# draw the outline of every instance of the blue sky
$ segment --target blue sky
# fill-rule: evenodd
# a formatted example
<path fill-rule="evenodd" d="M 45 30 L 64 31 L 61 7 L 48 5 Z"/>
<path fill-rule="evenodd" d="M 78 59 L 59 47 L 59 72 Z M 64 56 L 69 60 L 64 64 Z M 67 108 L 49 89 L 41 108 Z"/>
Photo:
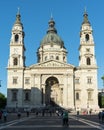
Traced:
<path fill-rule="evenodd" d="M 18 10 L 18 6 L 20 8 L 21 20 L 23 24 L 24 28 L 25 35 L 26 59 L 26 66 L 28 66 L 37 62 L 37 58 L 36 53 L 38 48 L 40 44 L 40 42 L 45 35 L 48 28 L 48 22 L 50 19 L 52 13 L 54 19 L 56 23 L 56 28 L 60 37 L 63 39 L 66 49 L 67 47 L 68 55 L 68 63 L 78 66 L 79 62 L 78 60 L 79 54 L 78 48 L 79 48 L 80 43 L 80 39 L 79 35 L 80 29 L 83 19 L 84 8 L 86 7 L 87 9 L 88 17 L 90 22 L 93 29 L 93 33 L 95 45 L 95 50 L 98 68 L 98 88 L 102 88 L 103 84 L 101 78 L 104 74 L 104 21 L 104 0 L 52 0 L 0 0 L 0 62 L 0 78 L 2 87 L 0 88 L 0 92 L 1 92 L 6 95 L 7 91 L 7 72 L 6 68 L 8 63 L 9 53 L 9 49 L 11 34 L 11 30 L 15 21 L 16 17 L 16 14 Z"/>

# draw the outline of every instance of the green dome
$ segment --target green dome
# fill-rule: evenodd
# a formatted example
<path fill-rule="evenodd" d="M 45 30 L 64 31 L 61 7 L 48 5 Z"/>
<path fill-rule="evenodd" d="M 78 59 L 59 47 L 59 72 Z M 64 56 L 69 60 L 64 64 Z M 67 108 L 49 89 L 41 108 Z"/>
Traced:
<path fill-rule="evenodd" d="M 47 33 L 46 35 L 41 42 L 41 45 L 51 44 L 49 43 L 57 44 L 63 46 L 63 42 L 59 36 L 55 33 Z"/>
<path fill-rule="evenodd" d="M 53 44 L 60 45 L 62 48 L 64 45 L 64 44 L 61 38 L 58 36 L 57 31 L 54 26 L 55 24 L 54 20 L 53 19 L 52 17 L 51 20 L 49 22 L 49 27 L 47 33 L 42 40 L 40 44 L 41 44 L 42 47 L 42 45 Z"/>

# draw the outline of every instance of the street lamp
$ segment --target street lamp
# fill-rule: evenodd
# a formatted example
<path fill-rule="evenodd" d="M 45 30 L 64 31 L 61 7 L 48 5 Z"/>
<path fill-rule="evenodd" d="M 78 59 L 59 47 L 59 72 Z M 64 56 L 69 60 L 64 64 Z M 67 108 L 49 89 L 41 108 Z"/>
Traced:
<path fill-rule="evenodd" d="M 89 101 L 87 101 L 87 112 L 89 115 Z"/>

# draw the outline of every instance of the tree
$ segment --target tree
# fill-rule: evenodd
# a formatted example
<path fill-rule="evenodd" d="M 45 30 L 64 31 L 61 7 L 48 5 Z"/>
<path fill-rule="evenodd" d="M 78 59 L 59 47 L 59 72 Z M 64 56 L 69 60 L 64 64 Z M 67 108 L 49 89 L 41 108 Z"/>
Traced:
<path fill-rule="evenodd" d="M 5 108 L 6 104 L 6 98 L 4 94 L 0 93 L 0 109 Z"/>
<path fill-rule="evenodd" d="M 98 103 L 100 107 L 100 108 L 104 108 L 104 74 L 101 78 L 103 80 L 103 84 L 102 93 L 101 91 L 98 95 Z"/>
<path fill-rule="evenodd" d="M 104 87 L 104 74 L 101 78 L 103 80 L 103 87 Z M 103 88 L 104 89 L 104 88 Z"/>

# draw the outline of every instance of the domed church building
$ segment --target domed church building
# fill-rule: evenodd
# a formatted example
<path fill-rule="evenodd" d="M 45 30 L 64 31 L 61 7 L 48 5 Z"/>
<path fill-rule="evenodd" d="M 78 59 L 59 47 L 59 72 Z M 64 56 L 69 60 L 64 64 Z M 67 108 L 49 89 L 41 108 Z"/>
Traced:
<path fill-rule="evenodd" d="M 68 109 L 92 109 L 94 110 L 98 108 L 98 99 L 97 76 L 97 66 L 95 54 L 95 46 L 93 37 L 93 33 L 91 25 L 88 19 L 88 15 L 85 10 L 83 17 L 84 17 L 83 21 L 81 25 L 80 35 L 79 56 L 79 64 L 77 67 L 67 62 L 67 49 L 65 48 L 65 44 L 63 40 L 59 36 L 55 27 L 55 22 L 53 18 L 50 19 L 48 28 L 46 34 L 42 40 L 38 49 L 37 50 L 37 63 L 30 66 L 25 66 L 25 50 L 24 37 L 25 37 L 23 29 L 23 25 L 21 22 L 21 16 L 19 11 L 16 16 L 16 20 L 13 26 L 11 33 L 10 48 L 10 52 L 8 61 L 7 72 L 8 76 L 7 77 L 7 108 L 11 109 L 20 108 L 24 109 L 25 108 L 30 108 L 30 109 L 38 107 L 51 106 L 57 106 Z"/>

